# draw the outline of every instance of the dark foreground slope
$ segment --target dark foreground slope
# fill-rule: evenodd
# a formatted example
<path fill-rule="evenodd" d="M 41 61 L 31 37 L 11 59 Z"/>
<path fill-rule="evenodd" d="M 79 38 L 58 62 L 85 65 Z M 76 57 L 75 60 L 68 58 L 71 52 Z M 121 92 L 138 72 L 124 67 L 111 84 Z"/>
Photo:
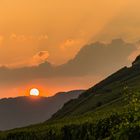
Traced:
<path fill-rule="evenodd" d="M 125 67 L 118 71 L 88 90 L 80 95 L 78 99 L 74 99 L 66 103 L 61 110 L 58 111 L 51 119 L 44 123 L 23 128 L 9 131 L 1 132 L 0 137 L 3 140 L 37 140 L 110 140 L 138 140 L 140 137 L 140 105 L 140 57 L 136 57 L 138 58 L 133 62 L 133 64 L 130 68 Z M 123 92 L 128 88 L 131 89 L 128 93 L 124 96 Z M 124 100 L 125 97 L 128 100 Z"/>
<path fill-rule="evenodd" d="M 101 107 L 112 102 L 116 103 L 116 101 L 120 100 L 122 96 L 122 93 L 125 87 L 128 87 L 135 90 L 140 90 L 140 57 L 137 57 L 135 61 L 133 63 L 131 67 L 125 67 L 121 69 L 96 85 L 89 89 L 79 96 L 79 98 L 71 100 L 64 105 L 62 109 L 61 109 L 56 113 L 55 113 L 51 119 L 61 119 L 67 117 L 73 116 L 82 115 L 88 112 L 95 112 L 98 107 L 102 108 Z"/>
<path fill-rule="evenodd" d="M 1 99 L 0 102 L 0 130 L 10 129 L 18 127 L 22 127 L 31 124 L 38 123 L 42 122 L 51 117 L 51 115 L 61 108 L 65 102 L 70 101 L 68 100 L 76 98 L 81 94 L 79 93 L 83 92 L 82 90 L 78 90 L 76 91 L 64 92 L 56 94 L 55 96 L 49 97 L 19 97 L 15 98 Z"/>

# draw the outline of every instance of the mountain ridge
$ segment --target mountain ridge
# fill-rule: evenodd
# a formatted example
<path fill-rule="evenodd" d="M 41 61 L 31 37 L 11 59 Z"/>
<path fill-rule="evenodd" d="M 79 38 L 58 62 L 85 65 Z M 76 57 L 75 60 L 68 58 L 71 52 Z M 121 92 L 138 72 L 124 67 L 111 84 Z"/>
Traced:
<path fill-rule="evenodd" d="M 12 98 L 6 98 L 0 99 L 0 125 L 0 130 L 13 129 L 11 128 L 21 127 L 32 124 L 42 122 L 51 117 L 52 114 L 54 113 L 63 106 L 64 103 L 71 99 L 76 98 L 80 95 L 83 90 L 75 90 L 67 92 L 59 93 L 58 92 L 55 96 L 49 97 L 40 97 L 28 96 L 24 96 Z"/>

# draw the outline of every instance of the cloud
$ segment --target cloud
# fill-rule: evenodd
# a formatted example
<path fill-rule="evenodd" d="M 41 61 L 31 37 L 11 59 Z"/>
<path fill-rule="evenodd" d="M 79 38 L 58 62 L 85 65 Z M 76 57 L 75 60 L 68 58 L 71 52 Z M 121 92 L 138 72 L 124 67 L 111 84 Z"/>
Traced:
<path fill-rule="evenodd" d="M 138 55 L 140 55 L 140 49 L 137 50 L 131 53 L 129 57 L 128 56 L 128 60 L 133 61 L 135 60 Z"/>
<path fill-rule="evenodd" d="M 35 36 L 34 35 L 30 35 L 18 34 L 12 33 L 9 38 L 10 40 L 17 41 L 21 41 L 34 40 L 42 41 L 43 40 L 48 40 L 48 35 L 46 34 L 42 35 L 44 34 Z"/>
<path fill-rule="evenodd" d="M 66 63 L 61 65 L 55 66 L 48 62 L 48 55 L 49 57 L 48 51 L 41 51 L 36 54 L 30 59 L 29 63 L 34 62 L 34 64 L 39 64 L 37 65 L 32 65 L 20 68 L 13 68 L 13 69 L 6 67 L 0 67 L 0 87 L 6 87 L 10 86 L 17 87 L 21 86 L 22 87 L 26 85 L 27 84 L 38 83 L 34 85 L 39 85 L 41 84 L 48 87 L 49 91 L 55 92 L 60 89 L 60 86 L 63 90 L 65 89 L 77 87 L 80 88 L 92 86 L 92 82 L 94 85 L 96 82 L 113 73 L 122 67 L 126 66 L 131 64 L 131 61 L 127 59 L 132 53 L 133 52 L 137 50 L 137 49 L 133 43 L 127 43 L 121 39 L 117 39 L 108 44 L 97 42 L 84 46 L 77 54 L 74 58 L 70 60 Z M 81 84 L 81 79 L 84 79 Z"/>
<path fill-rule="evenodd" d="M 69 59 L 74 57 L 81 48 L 83 45 L 84 44 L 88 41 L 83 38 L 71 38 L 69 39 L 64 40 L 61 44 L 60 42 L 59 49 L 60 54 L 61 52 L 61 56 L 59 56 L 59 60 L 62 59 L 60 62 L 60 64 L 63 64 L 69 60 Z M 65 60 L 64 58 L 65 55 Z"/>
<path fill-rule="evenodd" d="M 48 60 L 49 54 L 49 52 L 47 51 L 41 51 L 39 52 L 33 56 L 32 60 L 31 61 L 31 65 L 37 65 L 44 62 Z"/>
<path fill-rule="evenodd" d="M 18 35 L 14 33 L 12 34 L 11 34 L 9 38 L 11 39 L 9 40 L 16 41 L 25 41 L 29 38 L 24 35 Z"/>
<path fill-rule="evenodd" d="M 131 62 L 128 59 L 128 58 L 133 51 L 136 50 L 135 44 L 129 43 L 124 42 L 122 39 L 115 39 L 110 43 L 106 44 L 98 42 L 87 45 L 82 48 L 75 57 L 75 58 L 71 60 L 65 64 L 58 67 L 57 70 L 57 75 L 66 76 L 81 76 L 89 74 L 99 75 L 106 76 L 109 74 L 110 74 L 122 67 L 126 65 L 130 65 Z"/>
<path fill-rule="evenodd" d="M 70 47 L 74 47 L 73 46 L 78 44 L 81 43 L 81 40 L 68 39 L 64 41 L 60 46 L 60 47 L 62 50 L 66 49 Z"/>
<path fill-rule="evenodd" d="M 47 34 L 44 33 L 44 34 L 35 35 L 25 34 L 11 33 L 13 34 L 8 34 L 0 35 L 0 65 L 5 65 L 17 67 L 24 66 L 28 66 L 27 60 L 28 61 L 32 61 L 30 60 L 34 58 L 31 58 L 34 54 L 43 50 L 48 50 L 49 51 L 46 47 L 43 49 L 40 47 L 43 43 L 43 46 L 46 46 L 47 46 L 48 40 L 49 42 Z M 38 58 L 39 63 L 42 60 L 40 59 L 45 59 L 43 58 Z M 9 53 L 8 54 L 8 55 L 5 54 Z"/>
<path fill-rule="evenodd" d="M 90 75 L 95 75 L 106 76 L 114 72 L 123 66 L 131 64 L 131 63 L 128 59 L 128 58 L 136 49 L 135 45 L 133 44 L 127 43 L 120 39 L 116 39 L 111 42 L 112 43 L 106 44 L 98 42 L 87 45 L 82 48 L 74 58 L 70 60 L 66 63 L 58 66 L 54 66 L 48 62 L 47 62 L 49 55 L 48 51 L 41 51 L 34 55 L 30 62 L 28 63 L 32 63 L 32 66 L 31 66 L 20 68 L 11 69 L 7 68 L 0 68 L 1 72 L 0 73 L 0 82 L 6 82 L 6 78 L 7 80 L 12 82 L 13 80 L 22 81 L 31 79 L 30 80 L 38 78 L 45 78 L 66 77 L 76 77 Z"/>
<path fill-rule="evenodd" d="M 31 57 L 27 58 L 27 59 L 16 63 L 5 65 L 4 66 L 14 69 L 13 68 L 15 69 L 17 68 L 28 67 L 37 66 L 42 63 L 48 60 L 49 56 L 49 52 L 47 51 L 40 51 L 36 53 L 36 54 Z"/>
<path fill-rule="evenodd" d="M 140 56 L 140 41 L 139 41 L 135 43 L 135 45 L 137 49 L 132 52 L 128 58 L 129 61 L 134 61 L 139 54 Z"/>

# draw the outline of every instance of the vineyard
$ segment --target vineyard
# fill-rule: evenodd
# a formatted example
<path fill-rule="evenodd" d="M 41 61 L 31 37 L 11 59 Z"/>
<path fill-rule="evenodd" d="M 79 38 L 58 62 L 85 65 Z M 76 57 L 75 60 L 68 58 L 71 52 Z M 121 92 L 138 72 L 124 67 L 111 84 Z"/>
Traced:
<path fill-rule="evenodd" d="M 56 140 L 138 140 L 140 136 L 140 93 L 129 90 L 125 92 L 123 100 L 127 104 L 124 106 L 122 111 L 118 111 L 108 114 L 103 113 L 101 116 L 97 116 L 93 115 L 93 119 L 91 114 L 86 116 L 85 116 L 80 120 L 81 117 L 73 118 L 68 118 L 65 120 L 52 121 L 24 128 L 11 130 L 6 132 L 1 132 L 0 135 L 0 139 L 3 140 Z"/>

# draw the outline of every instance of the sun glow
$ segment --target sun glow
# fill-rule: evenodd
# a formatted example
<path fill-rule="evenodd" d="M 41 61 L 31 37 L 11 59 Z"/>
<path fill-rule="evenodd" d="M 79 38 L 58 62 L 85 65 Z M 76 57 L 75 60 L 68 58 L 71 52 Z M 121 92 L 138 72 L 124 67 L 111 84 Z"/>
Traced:
<path fill-rule="evenodd" d="M 39 96 L 39 94 L 40 94 L 38 89 L 34 88 L 30 90 L 30 96 Z"/>

